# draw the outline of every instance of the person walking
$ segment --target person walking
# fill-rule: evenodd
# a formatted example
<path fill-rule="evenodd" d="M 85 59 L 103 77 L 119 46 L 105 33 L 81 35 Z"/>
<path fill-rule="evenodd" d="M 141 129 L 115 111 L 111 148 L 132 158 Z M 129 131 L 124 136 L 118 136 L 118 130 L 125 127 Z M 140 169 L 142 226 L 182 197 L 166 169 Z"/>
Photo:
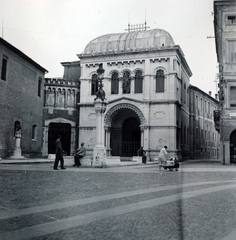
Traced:
<path fill-rule="evenodd" d="M 64 166 L 64 162 L 63 153 L 67 153 L 62 149 L 61 139 L 61 135 L 58 135 L 55 143 L 56 149 L 55 153 L 56 153 L 55 161 L 54 164 L 54 168 L 52 169 L 57 170 L 58 170 L 57 166 L 58 167 L 59 160 L 60 162 L 61 169 L 67 169 Z"/>
<path fill-rule="evenodd" d="M 161 166 L 163 165 L 166 160 L 166 158 L 168 154 L 167 150 L 167 146 L 164 146 L 160 151 L 158 159 L 159 166 L 159 170 L 161 170 Z"/>
<path fill-rule="evenodd" d="M 137 152 L 138 156 L 142 156 L 142 163 L 146 163 L 146 157 L 147 159 L 146 155 L 146 151 L 142 149 L 144 148 L 142 147 L 141 146 Z"/>
<path fill-rule="evenodd" d="M 85 143 L 81 142 L 81 147 L 77 149 L 76 154 L 74 156 L 74 165 L 72 166 L 77 167 L 75 166 L 79 167 L 81 164 L 80 159 L 86 155 L 86 147 L 85 149 L 84 144 Z"/>

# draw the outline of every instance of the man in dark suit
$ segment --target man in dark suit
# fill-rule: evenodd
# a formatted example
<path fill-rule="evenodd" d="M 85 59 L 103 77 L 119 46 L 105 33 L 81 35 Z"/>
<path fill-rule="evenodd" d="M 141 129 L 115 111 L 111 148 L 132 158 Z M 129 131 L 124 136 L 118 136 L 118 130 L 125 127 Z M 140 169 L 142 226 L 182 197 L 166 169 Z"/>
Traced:
<path fill-rule="evenodd" d="M 81 147 L 77 149 L 76 154 L 74 156 L 74 165 L 72 166 L 77 167 L 75 166 L 79 167 L 81 165 L 80 160 L 80 158 L 84 157 L 86 154 L 86 147 L 85 149 L 84 144 L 82 141 L 81 146 Z"/>
<path fill-rule="evenodd" d="M 57 166 L 58 167 L 59 160 L 60 161 L 61 169 L 67 169 L 64 166 L 64 162 L 63 153 L 67 153 L 62 149 L 61 138 L 61 136 L 59 135 L 58 134 L 57 139 L 55 143 L 56 147 L 56 152 L 55 150 L 56 155 L 54 164 L 54 168 L 52 169 L 57 170 L 58 170 Z"/>

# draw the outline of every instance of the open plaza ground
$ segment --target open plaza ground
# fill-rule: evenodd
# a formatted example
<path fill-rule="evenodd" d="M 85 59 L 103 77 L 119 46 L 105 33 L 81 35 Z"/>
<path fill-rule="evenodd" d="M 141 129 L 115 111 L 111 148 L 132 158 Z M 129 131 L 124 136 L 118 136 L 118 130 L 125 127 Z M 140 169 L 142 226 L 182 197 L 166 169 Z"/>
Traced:
<path fill-rule="evenodd" d="M 158 165 L 153 163 L 119 166 L 121 167 L 95 168 L 73 168 L 70 162 L 66 162 L 66 170 L 53 171 L 53 163 L 25 164 L 0 164 L 0 240 L 38 239 L 57 240 L 63 239 L 102 240 L 123 240 L 130 239 L 135 240 L 140 239 L 144 240 L 167 239 L 236 239 L 236 209 L 235 205 L 236 199 L 236 165 L 225 166 L 216 161 L 195 161 L 181 162 L 179 171 L 159 170 Z"/>

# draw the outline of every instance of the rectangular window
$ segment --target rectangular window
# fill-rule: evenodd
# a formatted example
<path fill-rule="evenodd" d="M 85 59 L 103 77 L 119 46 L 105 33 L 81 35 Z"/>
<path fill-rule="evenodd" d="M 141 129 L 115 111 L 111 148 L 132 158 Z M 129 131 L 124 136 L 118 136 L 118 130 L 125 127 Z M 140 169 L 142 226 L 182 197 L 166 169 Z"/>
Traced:
<path fill-rule="evenodd" d="M 236 107 L 236 86 L 230 86 L 230 94 L 229 98 L 230 102 L 230 107 Z"/>
<path fill-rule="evenodd" d="M 236 62 L 236 40 L 229 40 L 228 43 L 228 62 Z"/>
<path fill-rule="evenodd" d="M 136 93 L 142 93 L 143 89 L 142 91 L 142 86 L 143 82 L 142 79 L 135 79 L 135 84 L 134 88 L 135 86 L 134 91 Z"/>
<path fill-rule="evenodd" d="M 6 81 L 7 67 L 7 58 L 3 57 L 2 60 L 1 75 L 1 79 L 5 81 Z"/>
<path fill-rule="evenodd" d="M 184 126 L 184 143 L 186 146 L 186 136 L 187 138 L 186 133 L 186 126 Z"/>
<path fill-rule="evenodd" d="M 41 92 L 42 80 L 40 77 L 38 80 L 38 96 L 41 97 Z"/>
<path fill-rule="evenodd" d="M 33 125 L 32 128 L 32 140 L 36 140 L 37 138 L 37 125 Z"/>
<path fill-rule="evenodd" d="M 143 91 L 143 79 L 142 72 L 139 70 L 137 70 L 135 74 L 134 85 L 134 93 L 142 93 Z"/>
<path fill-rule="evenodd" d="M 227 21 L 228 24 L 236 24 L 236 16 L 228 16 Z"/>
<path fill-rule="evenodd" d="M 196 104 L 196 110 L 198 107 L 198 96 L 196 96 L 196 101 L 195 106 Z"/>

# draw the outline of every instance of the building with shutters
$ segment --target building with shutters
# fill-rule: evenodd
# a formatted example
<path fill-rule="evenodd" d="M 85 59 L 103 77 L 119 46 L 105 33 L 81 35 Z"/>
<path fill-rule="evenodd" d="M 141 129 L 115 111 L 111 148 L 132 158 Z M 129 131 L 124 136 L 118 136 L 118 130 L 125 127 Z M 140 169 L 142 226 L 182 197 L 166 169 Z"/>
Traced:
<path fill-rule="evenodd" d="M 216 122 L 219 126 L 218 129 L 221 135 L 220 144 L 220 157 L 222 164 L 228 164 L 236 162 L 236 2 L 233 0 L 229 0 L 227 1 L 214 1 L 214 19 L 215 39 L 217 58 L 219 65 L 219 96 L 220 108 L 215 113 L 215 118 Z"/>
<path fill-rule="evenodd" d="M 189 154 L 191 159 L 219 159 L 219 153 L 220 147 L 219 143 L 220 139 L 220 135 L 215 125 L 214 118 L 214 112 L 218 110 L 219 106 L 218 95 L 217 93 L 214 98 L 210 92 L 208 94 L 203 91 L 195 86 L 190 85 L 189 92 L 190 96 L 189 100 L 190 112 L 189 120 L 190 128 L 189 136 L 190 148 Z"/>

